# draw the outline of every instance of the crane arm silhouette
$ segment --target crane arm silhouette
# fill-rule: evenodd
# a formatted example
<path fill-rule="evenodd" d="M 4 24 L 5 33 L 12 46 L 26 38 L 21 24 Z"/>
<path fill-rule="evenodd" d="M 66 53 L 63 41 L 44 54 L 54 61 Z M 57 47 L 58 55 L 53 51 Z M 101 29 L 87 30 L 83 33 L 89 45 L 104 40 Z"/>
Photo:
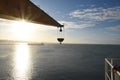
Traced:
<path fill-rule="evenodd" d="M 59 23 L 45 12 L 29 0 L 0 0 L 0 18 L 8 19 L 13 20 L 23 19 L 31 22 L 41 24 L 53 26 L 59 27 L 63 27 L 64 26 Z"/>

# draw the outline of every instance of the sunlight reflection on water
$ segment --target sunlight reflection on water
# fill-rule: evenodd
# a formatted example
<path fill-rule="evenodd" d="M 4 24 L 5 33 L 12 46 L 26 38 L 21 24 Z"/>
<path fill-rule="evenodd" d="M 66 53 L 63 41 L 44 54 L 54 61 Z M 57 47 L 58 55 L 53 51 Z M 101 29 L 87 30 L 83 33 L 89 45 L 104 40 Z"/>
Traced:
<path fill-rule="evenodd" d="M 30 52 L 28 44 L 24 43 L 19 43 L 21 44 L 16 45 L 16 49 L 14 59 L 14 61 L 15 65 L 14 63 L 15 67 L 13 73 L 14 79 L 17 80 L 29 80 L 31 75 L 30 71 L 31 65 L 30 66 L 31 61 L 30 56 L 31 58 L 30 53 Z"/>
<path fill-rule="evenodd" d="M 42 45 L 29 45 L 25 43 L 20 43 L 22 44 L 13 45 L 7 44 L 1 44 L 0 47 L 0 80 L 104 80 L 104 58 L 107 57 L 119 57 L 120 55 L 120 46 L 118 45 L 93 45 L 79 44 L 81 45 L 75 44 L 65 44 L 61 45 L 55 44 L 47 44 L 40 46 Z"/>

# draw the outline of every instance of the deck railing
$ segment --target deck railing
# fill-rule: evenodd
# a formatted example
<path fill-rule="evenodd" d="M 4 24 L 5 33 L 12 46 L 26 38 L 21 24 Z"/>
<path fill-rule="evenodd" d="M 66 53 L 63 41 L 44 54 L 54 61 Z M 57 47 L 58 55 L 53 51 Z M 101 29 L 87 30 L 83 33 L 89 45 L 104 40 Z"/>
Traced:
<path fill-rule="evenodd" d="M 120 80 L 120 58 L 105 58 L 105 80 Z"/>

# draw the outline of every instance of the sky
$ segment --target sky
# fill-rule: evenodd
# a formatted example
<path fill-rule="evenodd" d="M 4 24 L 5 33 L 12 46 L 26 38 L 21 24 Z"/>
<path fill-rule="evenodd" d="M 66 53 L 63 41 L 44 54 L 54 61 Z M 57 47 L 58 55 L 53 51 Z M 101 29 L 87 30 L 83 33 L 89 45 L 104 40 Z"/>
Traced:
<path fill-rule="evenodd" d="M 4 39 L 23 40 L 41 42 L 48 42 L 57 43 L 57 37 L 63 36 L 65 39 L 64 43 L 68 43 L 87 44 L 120 44 L 120 0 L 29 0 L 31 1 L 43 10 L 57 21 L 65 26 L 62 35 L 60 35 L 58 29 L 55 27 L 40 25 L 34 25 L 28 28 L 22 27 L 22 29 L 17 27 L 21 26 L 23 25 L 20 25 L 16 27 L 15 23 L 11 25 L 10 21 L 0 19 L 0 39 Z M 7 21 L 7 25 L 6 23 Z"/>

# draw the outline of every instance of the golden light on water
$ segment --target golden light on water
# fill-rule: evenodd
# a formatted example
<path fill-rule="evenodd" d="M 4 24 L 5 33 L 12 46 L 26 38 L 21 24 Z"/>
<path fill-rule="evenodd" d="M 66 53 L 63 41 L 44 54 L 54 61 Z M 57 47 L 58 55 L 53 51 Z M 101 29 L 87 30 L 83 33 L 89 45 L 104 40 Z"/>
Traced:
<path fill-rule="evenodd" d="M 13 72 L 14 72 L 14 75 L 13 75 L 15 79 L 16 80 L 29 80 L 30 76 L 30 70 L 31 72 L 30 68 L 31 68 L 30 62 L 31 64 L 30 55 L 29 46 L 25 43 L 21 43 L 17 45 L 16 44 L 16 48 L 15 57 L 14 55 L 15 68 Z"/>

